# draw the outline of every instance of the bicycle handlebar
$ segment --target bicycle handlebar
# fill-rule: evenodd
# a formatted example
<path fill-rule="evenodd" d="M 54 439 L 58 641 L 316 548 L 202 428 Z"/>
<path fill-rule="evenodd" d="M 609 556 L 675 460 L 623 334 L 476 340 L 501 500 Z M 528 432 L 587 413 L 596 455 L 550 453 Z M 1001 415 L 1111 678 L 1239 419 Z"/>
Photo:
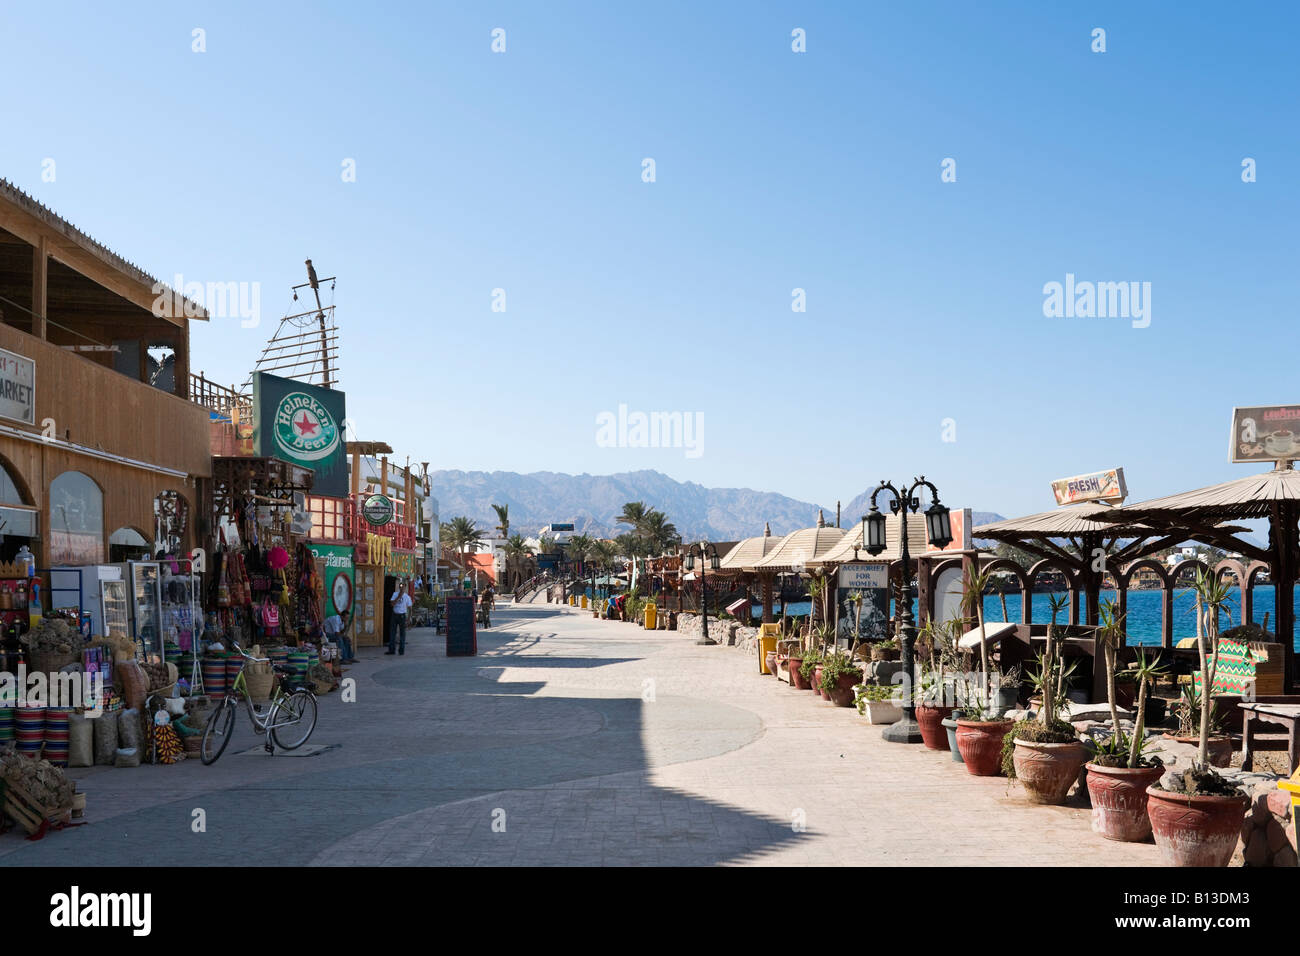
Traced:
<path fill-rule="evenodd" d="M 258 658 L 251 655 L 244 651 L 237 642 L 232 639 L 230 643 L 241 656 L 250 661 L 261 663 L 271 662 L 271 658 Z"/>

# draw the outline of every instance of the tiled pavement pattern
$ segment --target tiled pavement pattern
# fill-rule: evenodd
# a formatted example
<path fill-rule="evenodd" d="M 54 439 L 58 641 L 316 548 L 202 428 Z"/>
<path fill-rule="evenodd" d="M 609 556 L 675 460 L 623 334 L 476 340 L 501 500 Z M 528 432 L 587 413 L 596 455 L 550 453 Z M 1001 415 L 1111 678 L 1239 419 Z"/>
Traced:
<path fill-rule="evenodd" d="M 0 864 L 322 864 L 455 865 L 478 864 L 921 864 L 1154 865 L 1155 846 L 1112 844 L 1091 833 L 1087 809 L 1033 807 L 1006 780 L 973 778 L 944 754 L 889 743 L 851 711 L 833 707 L 757 673 L 733 647 L 699 647 L 670 632 L 650 632 L 557 606 L 503 606 L 480 637 L 478 658 L 446 658 L 433 631 L 413 631 L 405 657 L 387 657 L 370 648 L 348 675 L 357 679 L 357 703 L 343 704 L 336 692 L 323 698 L 314 743 L 334 746 L 313 757 L 236 755 L 257 743 L 240 716 L 242 735 L 216 765 L 73 770 L 88 795 L 87 826 L 52 834 L 31 844 L 14 831 L 0 838 Z M 207 832 L 191 832 L 193 809 L 206 811 Z"/>

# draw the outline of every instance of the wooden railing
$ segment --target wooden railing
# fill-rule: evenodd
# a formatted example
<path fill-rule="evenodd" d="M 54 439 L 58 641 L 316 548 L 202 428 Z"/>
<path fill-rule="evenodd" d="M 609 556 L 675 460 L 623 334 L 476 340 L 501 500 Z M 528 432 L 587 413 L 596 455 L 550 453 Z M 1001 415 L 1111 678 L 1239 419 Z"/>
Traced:
<path fill-rule="evenodd" d="M 215 412 L 222 417 L 244 423 L 252 423 L 252 405 L 250 397 L 239 392 L 236 388 L 221 385 L 208 379 L 201 373 L 190 375 L 190 400 Z"/>

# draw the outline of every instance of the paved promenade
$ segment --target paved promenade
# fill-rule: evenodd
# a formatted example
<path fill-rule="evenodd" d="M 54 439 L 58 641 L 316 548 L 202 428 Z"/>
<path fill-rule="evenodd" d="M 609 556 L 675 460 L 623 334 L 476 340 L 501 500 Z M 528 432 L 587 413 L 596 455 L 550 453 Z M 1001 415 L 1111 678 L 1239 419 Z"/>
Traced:
<path fill-rule="evenodd" d="M 854 712 L 819 702 L 751 669 L 751 659 L 728 647 L 700 647 L 671 632 L 649 632 L 565 607 L 504 604 L 479 639 L 479 657 L 448 659 L 432 630 L 414 630 L 404 658 L 368 648 L 347 675 L 357 681 L 357 701 L 344 704 L 337 692 L 322 698 L 314 756 L 266 756 L 245 724 L 219 763 L 73 770 L 88 798 L 87 825 L 28 843 L 17 830 L 0 837 L 0 865 L 49 864 L 513 865 L 912 864 L 1157 865 L 1154 845 L 1112 844 L 1091 833 L 1086 807 L 1032 807 L 1007 780 L 974 778 L 946 754 L 886 742 Z M 197 809 L 207 828 L 194 833 Z"/>

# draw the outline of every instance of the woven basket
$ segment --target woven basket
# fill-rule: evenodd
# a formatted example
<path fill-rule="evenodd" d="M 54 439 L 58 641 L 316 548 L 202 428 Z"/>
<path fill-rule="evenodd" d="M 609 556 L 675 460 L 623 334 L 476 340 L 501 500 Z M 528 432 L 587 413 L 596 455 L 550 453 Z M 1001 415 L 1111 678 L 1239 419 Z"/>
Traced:
<path fill-rule="evenodd" d="M 255 664 L 251 663 L 244 666 L 244 677 L 246 688 L 250 698 L 255 702 L 264 702 L 268 700 L 275 685 L 275 675 L 269 664 Z"/>
<path fill-rule="evenodd" d="M 30 672 L 55 673 L 65 666 L 80 662 L 80 654 L 75 651 L 67 652 L 34 650 L 28 649 L 28 668 Z"/>

